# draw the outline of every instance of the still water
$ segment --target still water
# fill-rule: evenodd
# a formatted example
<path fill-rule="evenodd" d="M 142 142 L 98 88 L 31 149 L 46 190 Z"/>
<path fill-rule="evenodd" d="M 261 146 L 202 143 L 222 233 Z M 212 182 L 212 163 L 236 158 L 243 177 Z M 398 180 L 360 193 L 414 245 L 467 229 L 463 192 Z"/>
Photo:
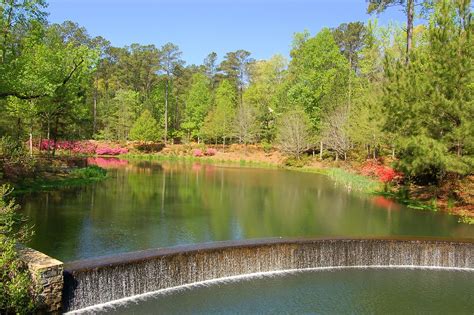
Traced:
<path fill-rule="evenodd" d="M 22 196 L 19 200 L 25 213 L 34 225 L 35 233 L 30 246 L 60 260 L 69 261 L 143 249 L 225 240 L 277 237 L 360 236 L 426 236 L 464 238 L 474 238 L 474 226 L 456 223 L 458 218 L 439 213 L 409 209 L 402 205 L 379 196 L 369 196 L 347 191 L 343 186 L 339 186 L 326 176 L 285 170 L 248 168 L 232 166 L 219 166 L 201 163 L 133 161 L 97 158 L 88 161 L 108 168 L 108 178 L 103 181 L 81 187 L 62 188 L 51 192 L 34 193 Z"/>
<path fill-rule="evenodd" d="M 337 269 L 332 271 L 307 271 L 290 274 L 277 275 L 272 277 L 249 278 L 237 281 L 215 283 L 204 286 L 192 286 L 188 288 L 154 295 L 143 298 L 138 297 L 128 302 L 95 310 L 99 314 L 103 313 L 118 314 L 472 314 L 474 310 L 474 300 L 471 293 L 474 280 L 474 272 L 461 271 L 407 269 Z"/>

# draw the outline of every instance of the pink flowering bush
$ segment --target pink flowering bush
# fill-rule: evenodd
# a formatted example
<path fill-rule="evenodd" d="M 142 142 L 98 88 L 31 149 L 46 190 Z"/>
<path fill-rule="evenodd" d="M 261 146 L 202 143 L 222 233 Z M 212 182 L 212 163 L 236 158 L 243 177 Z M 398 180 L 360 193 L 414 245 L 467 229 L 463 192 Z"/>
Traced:
<path fill-rule="evenodd" d="M 70 141 L 60 140 L 56 142 L 52 140 L 43 139 L 39 145 L 39 150 L 42 151 L 53 150 L 54 148 L 59 151 L 70 151 L 76 154 L 94 154 L 97 146 L 93 142 L 89 141 Z"/>
<path fill-rule="evenodd" d="M 202 151 L 203 150 L 197 149 L 196 148 L 193 152 L 193 156 L 196 157 L 202 157 L 204 155 Z"/>
<path fill-rule="evenodd" d="M 212 156 L 216 155 L 217 151 L 217 150 L 213 148 L 209 148 L 205 151 L 204 155 L 208 156 Z"/>
<path fill-rule="evenodd" d="M 403 177 L 403 174 L 396 171 L 392 168 L 388 166 L 382 165 L 375 161 L 366 161 L 362 167 L 361 172 L 362 175 L 376 177 L 382 182 L 387 183 L 399 178 Z"/>
<path fill-rule="evenodd" d="M 42 140 L 39 146 L 39 150 L 43 151 L 56 149 L 58 151 L 67 151 L 71 152 L 75 154 L 100 155 L 118 155 L 128 153 L 128 149 L 116 146 L 111 146 L 107 144 L 100 144 L 98 145 L 92 141 L 67 141 L 61 140 L 56 142 L 53 140 L 46 140 Z"/>

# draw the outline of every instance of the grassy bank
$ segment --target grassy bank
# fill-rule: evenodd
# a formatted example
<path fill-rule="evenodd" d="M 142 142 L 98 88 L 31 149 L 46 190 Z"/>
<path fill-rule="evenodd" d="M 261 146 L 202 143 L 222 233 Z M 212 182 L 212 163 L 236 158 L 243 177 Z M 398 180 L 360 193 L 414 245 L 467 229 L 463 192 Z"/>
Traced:
<path fill-rule="evenodd" d="M 63 187 L 69 187 L 80 186 L 103 180 L 107 177 L 107 171 L 104 169 L 97 166 L 87 166 L 89 167 L 76 168 L 66 172 L 43 174 L 37 178 L 34 179 L 24 180 L 14 184 L 15 190 L 14 189 L 15 194 L 19 194 L 38 191 L 48 191 Z"/>

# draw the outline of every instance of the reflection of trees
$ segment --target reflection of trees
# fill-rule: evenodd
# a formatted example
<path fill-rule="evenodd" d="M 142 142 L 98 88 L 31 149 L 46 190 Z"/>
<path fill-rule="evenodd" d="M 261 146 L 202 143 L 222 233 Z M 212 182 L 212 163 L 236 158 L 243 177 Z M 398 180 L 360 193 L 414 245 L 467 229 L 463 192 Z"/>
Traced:
<path fill-rule="evenodd" d="M 284 236 L 318 236 L 345 235 L 349 236 L 380 235 L 472 236 L 472 230 L 457 224 L 455 217 L 444 217 L 434 213 L 418 212 L 368 196 L 358 196 L 336 186 L 326 177 L 313 174 L 284 171 L 245 168 L 221 167 L 206 164 L 138 162 L 131 162 L 117 169 L 109 169 L 109 179 L 89 186 L 26 196 L 23 201 L 25 211 L 36 225 L 36 235 L 33 243 L 35 248 L 67 259 L 148 248 L 227 239 Z"/>

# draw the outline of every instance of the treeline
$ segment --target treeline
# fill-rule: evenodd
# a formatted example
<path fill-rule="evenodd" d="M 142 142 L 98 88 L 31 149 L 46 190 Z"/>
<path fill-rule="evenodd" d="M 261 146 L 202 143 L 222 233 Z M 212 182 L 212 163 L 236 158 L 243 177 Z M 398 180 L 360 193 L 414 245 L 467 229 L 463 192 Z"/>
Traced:
<path fill-rule="evenodd" d="M 1 0 L 0 67 L 0 133 L 20 141 L 48 139 L 84 139 L 162 141 L 166 143 L 192 141 L 218 144 L 241 143 L 260 143 L 277 146 L 283 151 L 298 158 L 311 151 L 322 158 L 343 159 L 359 159 L 392 156 L 397 159 L 397 167 L 410 178 L 422 181 L 439 181 L 449 174 L 464 175 L 472 173 L 474 144 L 473 55 L 471 3 L 464 0 L 414 1 L 368 1 L 368 11 L 381 13 L 388 6 L 402 3 L 407 16 L 407 27 L 398 25 L 378 26 L 377 21 L 344 23 L 333 29 L 325 28 L 313 37 L 307 31 L 294 34 L 290 61 L 278 54 L 267 60 L 254 60 L 250 52 L 243 50 L 230 52 L 220 58 L 212 51 L 200 65 L 186 65 L 179 47 L 171 43 L 161 46 L 133 44 L 122 48 L 114 47 L 104 38 L 89 36 L 86 30 L 75 23 L 49 24 L 46 19 L 44 0 Z M 426 23 L 413 27 L 413 19 L 422 16 Z"/>

